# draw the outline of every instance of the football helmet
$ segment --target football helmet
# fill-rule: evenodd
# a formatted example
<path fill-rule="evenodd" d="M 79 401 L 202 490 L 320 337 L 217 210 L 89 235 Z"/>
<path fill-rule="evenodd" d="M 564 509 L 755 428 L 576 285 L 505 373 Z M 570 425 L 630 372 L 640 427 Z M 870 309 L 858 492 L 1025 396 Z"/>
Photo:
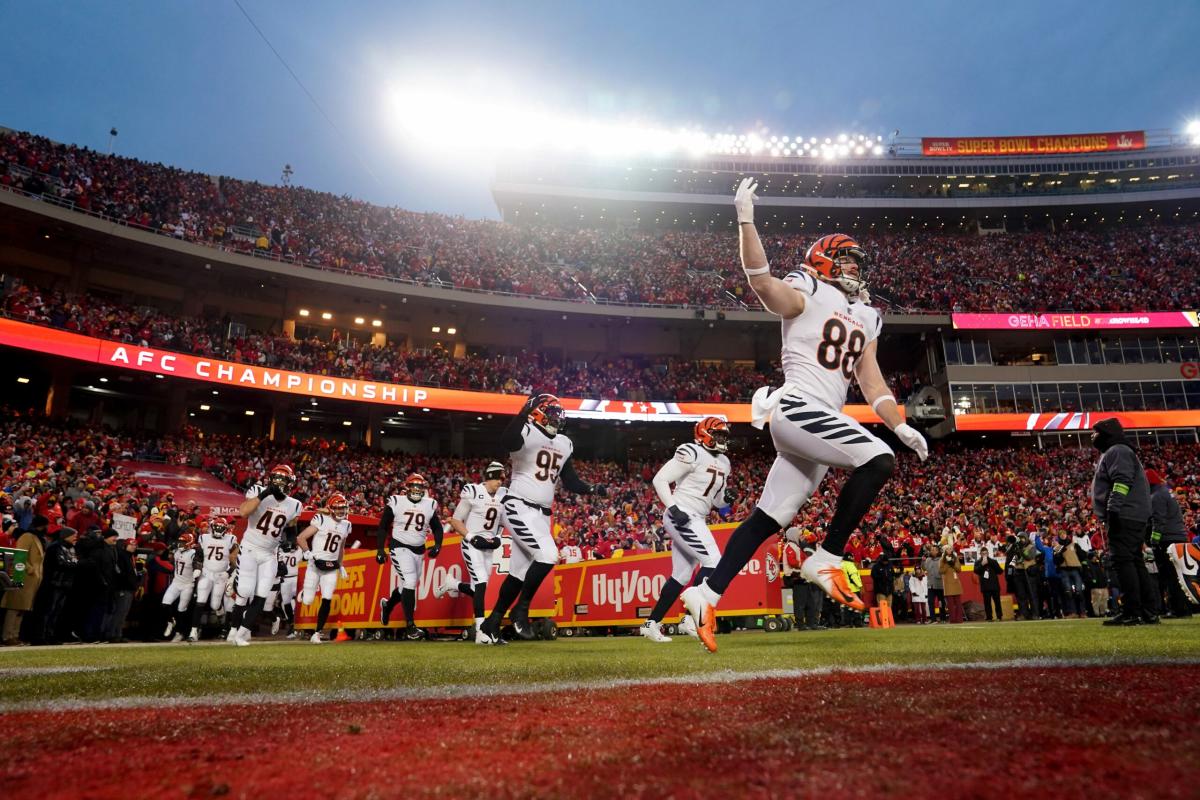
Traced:
<path fill-rule="evenodd" d="M 413 473 L 407 477 L 404 483 L 404 490 L 408 499 L 413 502 L 417 502 L 424 498 L 428 492 L 428 483 L 421 474 Z"/>
<path fill-rule="evenodd" d="M 694 430 L 695 441 L 707 449 L 714 452 L 723 453 L 727 451 L 730 432 L 728 423 L 723 419 L 713 416 L 708 416 L 696 423 Z"/>
<path fill-rule="evenodd" d="M 286 493 L 291 488 L 295 481 L 295 475 L 293 470 L 288 464 L 279 464 L 271 469 L 268 478 L 269 485 L 273 487 L 277 487 Z"/>
<path fill-rule="evenodd" d="M 549 437 L 553 438 L 564 428 L 565 412 L 558 398 L 551 394 L 542 394 L 535 397 L 528 416 L 529 421 Z"/>
<path fill-rule="evenodd" d="M 209 533 L 217 538 L 221 538 L 230 531 L 230 526 L 227 519 L 223 517 L 214 517 L 208 521 L 207 525 Z"/>
<path fill-rule="evenodd" d="M 493 480 L 503 480 L 505 476 L 505 470 L 503 464 L 494 460 L 484 469 L 483 476 L 484 481 Z"/>
<path fill-rule="evenodd" d="M 179 536 L 178 543 L 178 548 L 185 550 L 192 549 L 195 543 L 195 538 L 193 534 L 189 533 L 184 533 Z"/>
<path fill-rule="evenodd" d="M 867 256 L 865 251 L 857 241 L 844 234 L 831 234 L 822 237 L 812 244 L 807 251 L 803 263 L 821 279 L 835 286 L 848 295 L 856 295 L 866 287 L 865 273 L 867 266 Z M 848 268 L 853 268 L 852 274 L 847 274 Z"/>
<path fill-rule="evenodd" d="M 339 492 L 335 492 L 328 499 L 326 504 L 333 518 L 338 521 L 345 520 L 349 514 L 349 505 L 347 500 L 343 494 Z"/>

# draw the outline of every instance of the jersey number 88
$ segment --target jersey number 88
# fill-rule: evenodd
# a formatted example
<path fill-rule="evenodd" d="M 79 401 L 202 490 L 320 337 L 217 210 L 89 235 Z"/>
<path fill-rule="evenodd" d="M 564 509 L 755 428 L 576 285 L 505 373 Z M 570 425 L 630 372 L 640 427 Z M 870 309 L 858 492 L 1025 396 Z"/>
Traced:
<path fill-rule="evenodd" d="M 823 337 L 817 349 L 817 360 L 820 365 L 831 370 L 840 370 L 847 380 L 852 378 L 857 361 L 865 349 L 866 337 L 862 331 L 857 329 L 847 332 L 846 324 L 835 318 L 831 318 L 824 324 Z"/>

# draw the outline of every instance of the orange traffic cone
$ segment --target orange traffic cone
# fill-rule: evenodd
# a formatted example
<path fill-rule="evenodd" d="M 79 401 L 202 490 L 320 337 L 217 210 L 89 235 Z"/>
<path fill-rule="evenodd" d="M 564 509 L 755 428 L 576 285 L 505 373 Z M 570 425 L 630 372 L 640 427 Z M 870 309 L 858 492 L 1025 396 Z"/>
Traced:
<path fill-rule="evenodd" d="M 352 641 L 352 636 L 344 629 L 339 629 L 338 633 L 334 640 L 336 642 L 343 642 Z"/>
<path fill-rule="evenodd" d="M 871 607 L 869 610 L 869 628 L 877 628 L 884 627 L 881 617 L 881 607 Z"/>
<path fill-rule="evenodd" d="M 891 628 L 895 627 L 894 617 L 890 605 L 885 604 L 881 604 L 879 611 L 880 611 L 881 627 Z"/>

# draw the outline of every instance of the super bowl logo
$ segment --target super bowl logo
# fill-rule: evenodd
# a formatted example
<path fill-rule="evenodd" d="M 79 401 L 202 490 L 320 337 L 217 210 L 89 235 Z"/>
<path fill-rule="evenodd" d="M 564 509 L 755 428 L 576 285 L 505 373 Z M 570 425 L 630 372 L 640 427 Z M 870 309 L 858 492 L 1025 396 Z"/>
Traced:
<path fill-rule="evenodd" d="M 777 559 L 772 553 L 765 554 L 765 572 L 768 583 L 774 582 L 779 577 L 779 567 Z"/>

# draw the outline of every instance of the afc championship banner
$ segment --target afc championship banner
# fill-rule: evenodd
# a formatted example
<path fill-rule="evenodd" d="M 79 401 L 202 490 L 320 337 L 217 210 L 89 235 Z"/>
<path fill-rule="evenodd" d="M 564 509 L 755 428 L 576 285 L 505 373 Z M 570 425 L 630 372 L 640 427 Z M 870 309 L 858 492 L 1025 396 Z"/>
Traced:
<path fill-rule="evenodd" d="M 556 566 L 550 577 L 542 584 L 531 606 L 530 617 L 550 617 L 559 626 L 580 627 L 640 624 L 647 618 L 671 569 L 671 553 L 646 553 L 627 557 Z M 348 551 L 345 558 L 346 578 L 340 579 L 332 604 L 328 627 L 379 628 L 379 604 L 399 583 L 391 564 L 378 565 L 371 550 Z M 415 623 L 423 628 L 468 627 L 474 623 L 471 597 L 449 595 L 436 599 L 432 589 L 447 577 L 454 581 L 466 580 L 459 536 L 447 536 L 437 559 L 425 559 L 418 584 Z M 730 586 L 718 610 L 719 617 L 782 614 L 782 582 L 773 540 L 763 544 Z M 498 558 L 487 587 L 486 608 L 491 609 L 507 571 L 507 557 Z M 304 628 L 314 625 L 320 600 L 297 609 L 297 625 Z M 723 550 L 735 525 L 714 525 L 713 534 Z M 403 612 L 398 608 L 393 611 L 391 627 L 403 627 Z M 677 622 L 683 611 L 678 601 L 666 621 Z M 302 565 L 298 582 L 302 587 L 306 565 Z M 502 553 L 508 553 L 507 539 Z"/>
<path fill-rule="evenodd" d="M 999 156 L 1077 154 L 1097 152 L 1142 150 L 1146 147 L 1145 131 L 1124 131 L 1118 132 L 1054 135 L 987 137 L 922 137 L 922 155 L 927 156 Z"/>
<path fill-rule="evenodd" d="M 385 405 L 506 415 L 518 412 L 526 399 L 519 395 L 396 384 L 290 371 L 132 345 L 0 318 L 0 344 L 112 367 L 264 391 Z M 567 417 L 620 421 L 665 422 L 690 422 L 711 414 L 736 423 L 749 423 L 751 414 L 749 403 L 666 402 L 607 399 L 561 398 Z M 861 423 L 877 423 L 881 421 L 868 405 L 847 405 L 843 411 Z"/>
<path fill-rule="evenodd" d="M 1101 312 L 1079 313 L 1030 313 L 1022 314 L 982 313 L 952 314 L 952 325 L 955 330 L 1061 330 L 1150 329 L 1191 328 L 1200 327 L 1200 314 L 1196 311 L 1169 311 L 1165 312 Z"/>

